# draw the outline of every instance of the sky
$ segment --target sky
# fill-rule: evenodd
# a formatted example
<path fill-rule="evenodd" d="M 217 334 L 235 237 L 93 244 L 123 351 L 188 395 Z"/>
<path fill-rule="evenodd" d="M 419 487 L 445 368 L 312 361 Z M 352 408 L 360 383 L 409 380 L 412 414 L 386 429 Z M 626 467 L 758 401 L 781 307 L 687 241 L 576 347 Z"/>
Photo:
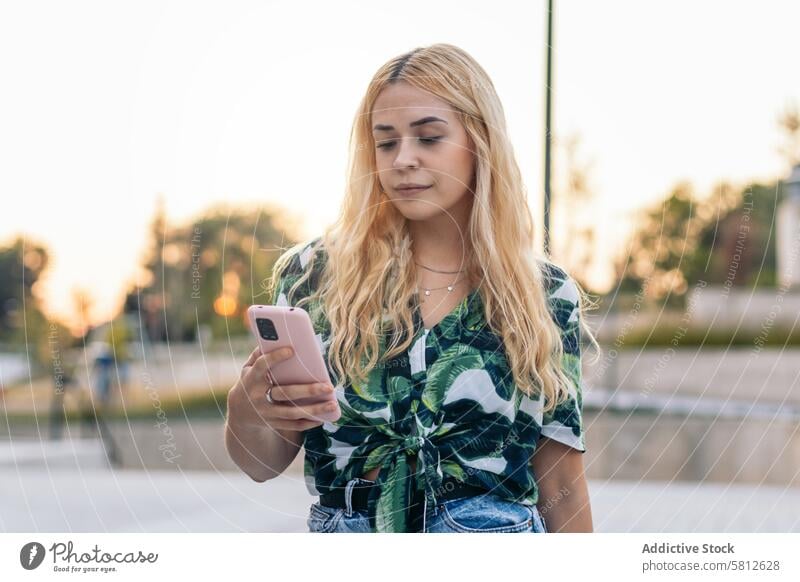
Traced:
<path fill-rule="evenodd" d="M 537 225 L 541 229 L 544 131 L 545 3 L 503 1 L 285 2 L 37 1 L 0 4 L 0 73 L 6 88 L 0 94 L 0 198 L 0 246 L 20 235 L 50 248 L 52 262 L 38 290 L 48 314 L 69 320 L 74 316 L 73 290 L 85 289 L 96 302 L 91 316 L 99 322 L 112 316 L 138 271 L 147 247 L 148 226 L 161 195 L 169 221 L 180 224 L 216 204 L 273 206 L 301 225 L 302 236 L 315 236 L 334 220 L 342 199 L 349 133 L 356 107 L 373 73 L 387 60 L 414 47 L 446 41 L 464 48 L 487 70 L 500 96 Z M 789 101 L 800 101 L 800 70 L 796 40 L 800 2 L 556 2 L 553 123 L 556 136 L 580 136 L 579 158 L 592 165 L 589 179 L 593 200 L 585 215 L 596 222 L 600 239 L 592 278 L 598 286 L 611 286 L 610 258 L 624 248 L 633 212 L 664 197 L 678 181 L 690 180 L 702 196 L 721 180 L 736 184 L 786 177 L 789 167 L 776 151 L 781 139 L 775 119 Z M 554 216 L 553 237 L 558 240 L 559 216 Z"/>

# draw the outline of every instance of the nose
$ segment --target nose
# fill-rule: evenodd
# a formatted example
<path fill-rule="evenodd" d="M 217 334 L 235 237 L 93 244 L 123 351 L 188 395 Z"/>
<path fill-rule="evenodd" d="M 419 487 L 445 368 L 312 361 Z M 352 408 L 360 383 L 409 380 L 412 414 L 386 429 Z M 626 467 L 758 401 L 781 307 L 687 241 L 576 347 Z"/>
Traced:
<path fill-rule="evenodd" d="M 393 167 L 396 168 L 419 167 L 419 162 L 417 156 L 417 152 L 414 138 L 400 138 L 396 156 L 393 162 Z"/>

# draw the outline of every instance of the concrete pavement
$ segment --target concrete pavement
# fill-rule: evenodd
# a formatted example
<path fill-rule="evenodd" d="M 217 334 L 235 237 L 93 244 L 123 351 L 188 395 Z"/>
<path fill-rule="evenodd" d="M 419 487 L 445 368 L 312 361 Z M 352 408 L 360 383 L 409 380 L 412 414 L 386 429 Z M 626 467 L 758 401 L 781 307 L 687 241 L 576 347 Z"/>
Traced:
<path fill-rule="evenodd" d="M 99 468 L 19 468 L 15 470 L 6 467 L 0 485 L 0 532 L 305 532 L 307 511 L 314 498 L 308 494 L 299 471 L 291 471 L 266 483 L 256 483 L 240 472 L 111 470 Z M 599 532 L 800 532 L 800 489 L 787 487 L 653 482 L 589 481 L 595 530 Z"/>

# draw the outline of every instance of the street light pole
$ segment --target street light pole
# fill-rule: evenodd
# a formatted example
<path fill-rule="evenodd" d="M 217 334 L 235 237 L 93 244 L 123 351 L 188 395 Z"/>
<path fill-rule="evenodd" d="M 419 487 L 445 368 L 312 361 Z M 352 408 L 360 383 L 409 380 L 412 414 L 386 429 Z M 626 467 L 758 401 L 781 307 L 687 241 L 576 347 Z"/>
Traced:
<path fill-rule="evenodd" d="M 552 76 L 552 47 L 554 42 L 553 37 L 553 0 L 548 0 L 547 7 L 547 32 L 546 65 L 546 81 L 545 88 L 546 92 L 545 147 L 544 192 L 544 252 L 546 256 L 550 256 L 550 217 L 551 195 L 551 120 L 552 98 L 551 92 Z"/>

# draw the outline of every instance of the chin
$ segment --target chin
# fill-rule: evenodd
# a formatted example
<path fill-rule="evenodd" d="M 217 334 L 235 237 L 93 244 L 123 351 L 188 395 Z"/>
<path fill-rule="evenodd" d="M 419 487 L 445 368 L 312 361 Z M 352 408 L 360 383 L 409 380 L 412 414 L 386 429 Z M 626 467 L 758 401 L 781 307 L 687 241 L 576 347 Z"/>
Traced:
<path fill-rule="evenodd" d="M 415 221 L 424 221 L 435 217 L 443 213 L 441 209 L 423 200 L 403 199 L 396 200 L 392 203 L 398 212 L 408 220 Z"/>

